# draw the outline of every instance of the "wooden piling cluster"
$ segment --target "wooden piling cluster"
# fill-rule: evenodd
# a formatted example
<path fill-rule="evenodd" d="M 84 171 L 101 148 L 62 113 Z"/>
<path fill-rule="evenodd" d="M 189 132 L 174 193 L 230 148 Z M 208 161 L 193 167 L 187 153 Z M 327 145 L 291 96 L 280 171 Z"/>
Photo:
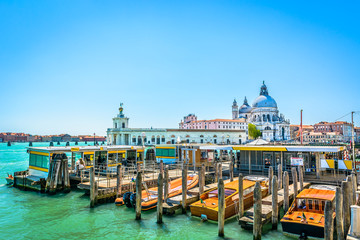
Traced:
<path fill-rule="evenodd" d="M 57 190 L 62 190 L 65 192 L 69 192 L 70 190 L 70 182 L 68 164 L 68 160 L 66 159 L 53 159 L 50 164 L 48 174 L 48 176 L 46 180 L 46 186 L 45 188 L 48 193 L 52 194 L 56 193 Z"/>

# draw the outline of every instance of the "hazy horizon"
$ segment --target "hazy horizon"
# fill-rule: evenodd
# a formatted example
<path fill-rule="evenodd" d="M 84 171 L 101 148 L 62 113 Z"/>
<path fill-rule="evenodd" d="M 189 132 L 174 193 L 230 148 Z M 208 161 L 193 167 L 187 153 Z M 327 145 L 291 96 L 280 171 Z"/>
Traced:
<path fill-rule="evenodd" d="M 0 78 L 2 89 L 2 96 L 0 132 L 21 132 L 42 135 L 68 133 L 72 135 L 82 135 L 89 134 L 106 135 L 106 129 L 112 126 L 112 119 L 118 113 L 119 103 L 124 102 L 124 114 L 130 118 L 130 127 L 178 128 L 179 121 L 187 114 L 194 113 L 201 119 L 231 118 L 231 107 L 234 97 L 241 106 L 245 95 L 250 105 L 259 94 L 261 84 L 264 79 L 270 93 L 276 101 L 280 112 L 293 124 L 298 124 L 300 119 L 300 109 L 304 109 L 303 124 L 313 124 L 320 121 L 352 121 L 348 112 L 360 110 L 357 96 L 360 88 L 359 74 L 360 56 L 359 1 L 341 4 L 325 1 L 295 3 L 287 1 L 264 2 L 260 1 L 184 1 L 180 2 L 156 1 L 119 2 L 115 1 L 23 1 L 1 1 L 0 6 Z M 355 125 L 360 126 L 360 113 L 354 115 Z"/>

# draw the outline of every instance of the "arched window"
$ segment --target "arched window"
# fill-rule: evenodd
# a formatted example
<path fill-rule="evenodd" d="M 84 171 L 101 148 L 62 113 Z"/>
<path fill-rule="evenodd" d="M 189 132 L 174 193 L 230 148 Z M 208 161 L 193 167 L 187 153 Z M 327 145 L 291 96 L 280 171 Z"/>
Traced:
<path fill-rule="evenodd" d="M 132 141 L 135 145 L 136 141 L 136 137 L 134 135 L 132 138 Z"/>
<path fill-rule="evenodd" d="M 142 140 L 141 136 L 138 136 L 138 145 L 141 145 L 142 144 Z"/>
<path fill-rule="evenodd" d="M 267 127 L 266 125 L 265 130 L 271 130 L 271 129 L 268 125 Z"/>
<path fill-rule="evenodd" d="M 161 139 L 162 143 L 165 143 L 165 136 L 163 135 Z"/>
<path fill-rule="evenodd" d="M 266 118 L 264 113 L 263 116 L 263 121 L 266 121 Z"/>
<path fill-rule="evenodd" d="M 155 137 L 154 134 L 151 138 L 151 142 L 155 143 Z"/>
<path fill-rule="evenodd" d="M 122 123 L 122 128 L 125 128 L 125 123 Z"/>
<path fill-rule="evenodd" d="M 160 144 L 160 136 L 157 136 L 156 143 L 156 144 Z"/>

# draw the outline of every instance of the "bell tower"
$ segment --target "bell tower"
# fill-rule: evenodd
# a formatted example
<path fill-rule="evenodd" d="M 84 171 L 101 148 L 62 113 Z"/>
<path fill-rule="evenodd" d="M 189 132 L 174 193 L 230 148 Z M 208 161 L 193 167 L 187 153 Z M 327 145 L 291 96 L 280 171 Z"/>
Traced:
<path fill-rule="evenodd" d="M 126 117 L 123 112 L 124 108 L 123 107 L 123 103 L 120 103 L 119 112 L 119 114 L 115 117 L 113 119 L 113 128 L 120 129 L 128 128 L 129 118 Z"/>
<path fill-rule="evenodd" d="M 238 117 L 239 111 L 236 99 L 234 99 L 232 107 L 232 119 L 237 119 Z"/>

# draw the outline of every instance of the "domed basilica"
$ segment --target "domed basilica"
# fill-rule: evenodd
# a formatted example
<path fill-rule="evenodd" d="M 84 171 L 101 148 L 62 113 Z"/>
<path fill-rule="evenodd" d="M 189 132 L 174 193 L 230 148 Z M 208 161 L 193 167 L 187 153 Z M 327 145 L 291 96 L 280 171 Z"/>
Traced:
<path fill-rule="evenodd" d="M 290 139 L 290 121 L 285 119 L 284 115 L 279 113 L 276 101 L 269 95 L 267 87 L 263 81 L 263 85 L 261 86 L 260 95 L 256 98 L 251 106 L 249 105 L 246 96 L 243 104 L 239 108 L 235 99 L 232 106 L 232 119 L 239 119 L 243 118 L 246 122 L 254 124 L 262 133 L 262 139 L 269 141 L 281 141 Z"/>

